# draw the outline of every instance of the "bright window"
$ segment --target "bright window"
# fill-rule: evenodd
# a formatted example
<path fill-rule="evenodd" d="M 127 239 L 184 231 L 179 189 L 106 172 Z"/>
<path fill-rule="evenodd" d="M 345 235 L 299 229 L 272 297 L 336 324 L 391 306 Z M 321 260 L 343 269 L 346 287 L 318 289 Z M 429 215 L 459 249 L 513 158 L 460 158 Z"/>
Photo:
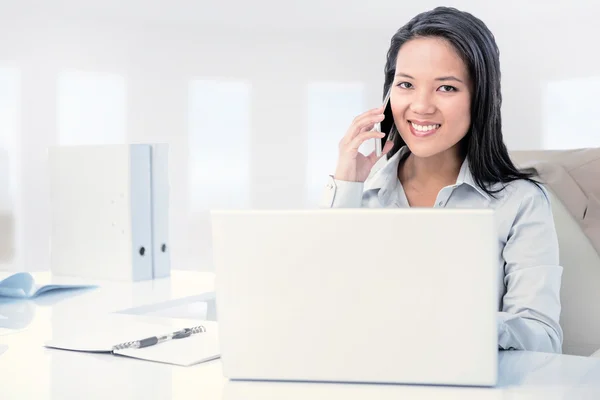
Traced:
<path fill-rule="evenodd" d="M 250 127 L 251 86 L 248 82 L 242 81 L 212 80 L 193 80 L 189 88 L 189 179 L 191 202 L 191 209 L 195 211 L 230 208 L 247 208 L 250 203 Z"/>
<path fill-rule="evenodd" d="M 543 97 L 543 149 L 570 149 L 600 146 L 600 131 L 597 126 L 596 118 L 600 107 L 600 100 L 598 96 L 600 92 L 600 77 L 589 77 L 591 78 L 574 79 L 549 82 L 546 86 Z"/>

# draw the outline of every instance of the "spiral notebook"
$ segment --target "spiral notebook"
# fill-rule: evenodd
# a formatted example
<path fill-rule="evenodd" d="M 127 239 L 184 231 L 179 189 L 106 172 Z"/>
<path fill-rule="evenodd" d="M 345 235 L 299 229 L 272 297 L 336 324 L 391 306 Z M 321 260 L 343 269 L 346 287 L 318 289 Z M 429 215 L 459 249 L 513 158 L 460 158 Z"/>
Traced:
<path fill-rule="evenodd" d="M 218 330 L 217 323 L 213 321 L 193 321 L 194 327 L 201 326 L 203 330 L 188 337 L 169 340 L 146 347 L 140 348 L 128 348 L 126 344 L 148 338 L 163 335 L 191 327 L 189 322 L 177 324 L 179 325 L 141 322 L 135 317 L 127 316 L 122 316 L 118 318 L 112 318 L 109 324 L 97 324 L 93 327 L 78 328 L 76 333 L 59 337 L 55 337 L 45 343 L 45 347 L 55 349 L 92 353 L 103 353 L 182 366 L 190 366 L 219 358 Z"/>

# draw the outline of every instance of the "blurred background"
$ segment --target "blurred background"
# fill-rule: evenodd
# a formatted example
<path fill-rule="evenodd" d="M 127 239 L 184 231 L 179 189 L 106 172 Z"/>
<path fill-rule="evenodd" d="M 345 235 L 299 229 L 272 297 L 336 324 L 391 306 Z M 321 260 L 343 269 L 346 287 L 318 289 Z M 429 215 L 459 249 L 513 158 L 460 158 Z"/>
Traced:
<path fill-rule="evenodd" d="M 297 208 L 316 207 L 327 175 L 334 172 L 338 142 L 355 116 L 381 103 L 385 57 L 392 34 L 412 17 L 442 3 L 426 0 L 412 2 L 392 0 L 217 1 L 187 0 L 0 0 L 0 269 L 33 271 L 49 269 L 49 188 L 46 170 L 46 147 L 53 145 L 162 142 L 170 144 L 171 219 L 170 230 L 173 269 L 211 270 L 209 208 Z M 597 19 L 600 4 L 590 0 L 506 0 L 496 2 L 465 0 L 443 2 L 481 17 L 494 33 L 501 51 L 504 136 L 510 150 L 600 147 L 600 132 L 593 118 L 600 108 L 600 53 L 596 50 L 600 29 Z"/>

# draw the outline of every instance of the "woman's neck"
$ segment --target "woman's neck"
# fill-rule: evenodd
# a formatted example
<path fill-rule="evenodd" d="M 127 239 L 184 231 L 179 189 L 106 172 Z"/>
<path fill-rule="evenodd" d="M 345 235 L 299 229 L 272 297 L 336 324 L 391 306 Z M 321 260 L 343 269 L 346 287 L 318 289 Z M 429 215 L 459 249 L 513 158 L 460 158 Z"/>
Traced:
<path fill-rule="evenodd" d="M 423 158 L 418 157 L 411 153 L 407 158 L 404 163 L 401 163 L 398 173 L 398 177 L 403 185 L 409 184 L 414 187 L 425 188 L 433 188 L 449 186 L 456 182 L 463 160 L 457 151 L 452 149 L 431 157 Z"/>

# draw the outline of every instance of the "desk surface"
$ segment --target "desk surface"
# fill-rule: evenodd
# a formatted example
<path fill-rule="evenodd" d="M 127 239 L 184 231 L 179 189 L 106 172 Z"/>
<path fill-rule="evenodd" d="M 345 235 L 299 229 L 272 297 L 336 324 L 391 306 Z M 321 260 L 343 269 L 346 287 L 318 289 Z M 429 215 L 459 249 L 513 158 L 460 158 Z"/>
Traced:
<path fill-rule="evenodd" d="M 600 359 L 526 352 L 501 352 L 499 362 L 499 385 L 494 389 L 380 385 L 244 382 L 231 382 L 223 378 L 220 360 L 185 368 L 108 355 L 71 352 L 43 348 L 43 343 L 54 335 L 73 329 L 73 321 L 83 322 L 97 316 L 128 309 L 140 315 L 134 318 L 163 323 L 165 318 L 160 317 L 160 309 L 182 303 L 183 299 L 213 291 L 214 274 L 174 271 L 172 278 L 135 283 L 97 282 L 101 286 L 95 290 L 46 296 L 35 301 L 0 302 L 0 347 L 9 346 L 3 353 L 0 349 L 0 399 L 104 399 L 108 398 L 187 399 L 193 398 L 212 399 L 363 399 L 367 398 L 390 399 L 405 396 L 409 398 L 462 399 L 600 399 Z M 37 283 L 45 283 L 52 279 L 48 273 L 35 274 Z M 76 283 L 76 279 L 54 278 L 53 283 Z"/>

